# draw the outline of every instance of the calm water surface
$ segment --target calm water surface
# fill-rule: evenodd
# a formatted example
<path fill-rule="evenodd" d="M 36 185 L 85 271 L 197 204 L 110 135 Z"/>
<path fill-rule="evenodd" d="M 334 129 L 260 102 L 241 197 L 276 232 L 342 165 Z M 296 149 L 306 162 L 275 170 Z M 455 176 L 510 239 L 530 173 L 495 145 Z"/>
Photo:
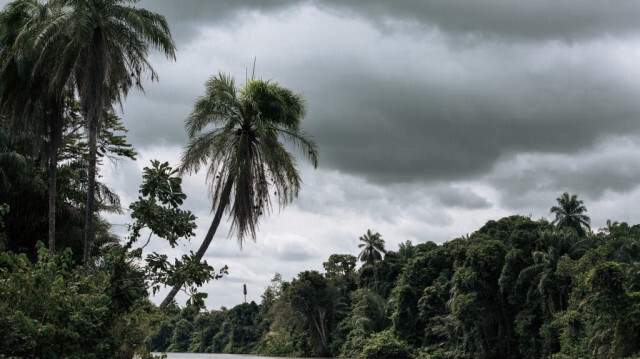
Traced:
<path fill-rule="evenodd" d="M 274 358 L 257 356 L 253 355 L 239 354 L 212 354 L 190 353 L 167 353 L 167 359 L 283 359 L 281 358 Z M 152 353 L 158 355 L 162 353 Z M 287 358 L 290 359 L 296 359 L 294 358 Z"/>

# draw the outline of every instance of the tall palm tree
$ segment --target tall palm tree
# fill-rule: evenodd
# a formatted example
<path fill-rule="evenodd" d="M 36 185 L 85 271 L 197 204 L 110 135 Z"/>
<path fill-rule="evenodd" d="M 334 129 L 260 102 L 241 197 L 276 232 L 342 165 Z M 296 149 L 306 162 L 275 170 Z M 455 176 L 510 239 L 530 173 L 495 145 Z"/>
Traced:
<path fill-rule="evenodd" d="M 364 248 L 357 257 L 362 262 L 373 265 L 377 261 L 383 260 L 381 253 L 386 253 L 384 246 L 384 241 L 379 233 L 372 233 L 370 229 L 368 229 L 366 234 L 358 239 L 364 243 L 359 244 L 358 248 Z"/>
<path fill-rule="evenodd" d="M 240 245 L 247 236 L 255 239 L 257 226 L 261 215 L 272 210 L 272 201 L 276 201 L 281 210 L 298 195 L 302 182 L 294 157 L 285 147 L 281 141 L 289 142 L 317 168 L 317 149 L 315 143 L 300 127 L 300 123 L 305 114 L 305 103 L 301 96 L 273 82 L 252 78 L 239 88 L 231 76 L 220 73 L 206 81 L 206 94 L 198 99 L 190 116 L 186 119 L 185 124 L 190 141 L 183 151 L 181 173 L 195 173 L 205 166 L 215 213 L 209 229 L 196 255 L 199 260 L 203 257 L 213 238 L 224 213 L 228 212 L 231 223 L 231 232 L 235 231 Z M 183 285 L 175 285 L 159 307 L 163 308 L 170 303 Z"/>
<path fill-rule="evenodd" d="M 68 86 L 64 83 L 58 83 L 59 86 L 50 87 L 50 73 L 42 67 L 35 67 L 39 55 L 36 50 L 21 38 L 21 34 L 37 24 L 42 24 L 55 15 L 56 8 L 35 0 L 17 0 L 7 5 L 0 14 L 0 110 L 11 121 L 26 119 L 27 123 L 20 126 L 35 129 L 43 138 L 47 138 L 48 146 L 49 172 L 48 207 L 48 246 L 51 254 L 55 253 L 56 198 L 58 155 L 62 137 L 63 123 L 64 99 L 68 92 Z M 48 62 L 56 61 L 50 58 Z"/>
<path fill-rule="evenodd" d="M 557 198 L 558 205 L 551 207 L 550 212 L 556 216 L 553 222 L 558 228 L 571 228 L 575 229 L 580 237 L 584 236 L 586 234 L 586 230 L 590 230 L 590 218 L 584 214 L 588 209 L 583 205 L 583 201 L 577 199 L 577 195 L 570 195 L 565 191 L 561 196 Z"/>
<path fill-rule="evenodd" d="M 84 260 L 88 264 L 93 234 L 93 215 L 95 203 L 97 143 L 97 139 L 105 107 L 109 107 L 113 102 L 121 102 L 132 86 L 142 89 L 141 76 L 149 70 L 151 80 L 156 80 L 158 76 L 146 58 L 150 47 L 154 48 L 164 53 L 169 59 L 175 59 L 175 46 L 167 22 L 163 16 L 143 9 L 132 7 L 139 0 L 48 0 L 50 4 L 59 10 L 46 21 L 35 24 L 21 35 L 39 52 L 38 67 L 49 69 L 51 77 L 50 85 L 54 88 L 64 83 L 73 83 L 80 97 L 83 114 L 87 120 L 89 151 Z M 53 58 L 57 58 L 56 62 L 49 62 Z"/>

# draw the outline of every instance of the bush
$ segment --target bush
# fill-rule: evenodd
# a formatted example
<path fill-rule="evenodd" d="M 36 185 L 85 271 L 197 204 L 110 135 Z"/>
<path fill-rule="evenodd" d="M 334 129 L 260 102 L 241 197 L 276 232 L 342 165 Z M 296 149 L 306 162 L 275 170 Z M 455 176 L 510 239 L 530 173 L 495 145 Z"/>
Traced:
<path fill-rule="evenodd" d="M 413 348 L 406 343 L 394 337 L 390 330 L 386 330 L 379 333 L 374 334 L 366 340 L 363 349 L 363 351 L 360 357 L 364 359 L 396 359 L 413 358 Z"/>
<path fill-rule="evenodd" d="M 0 357 L 53 358 L 130 358 L 134 355 L 148 356 L 144 344 L 150 332 L 148 324 L 152 307 L 145 296 L 139 297 L 140 288 L 144 294 L 144 281 L 137 281 L 133 273 L 128 273 L 129 283 L 113 277 L 113 271 L 109 270 L 88 272 L 84 267 L 73 267 L 72 252 L 68 250 L 50 259 L 48 251 L 39 243 L 39 260 L 32 264 L 25 255 L 8 252 L 0 253 L 0 338 Z"/>

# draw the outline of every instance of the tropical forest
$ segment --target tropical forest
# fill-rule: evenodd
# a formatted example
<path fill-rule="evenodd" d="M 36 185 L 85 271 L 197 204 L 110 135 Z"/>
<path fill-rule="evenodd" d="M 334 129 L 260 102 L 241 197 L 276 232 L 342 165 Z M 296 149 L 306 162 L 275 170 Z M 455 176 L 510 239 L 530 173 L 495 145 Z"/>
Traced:
<path fill-rule="evenodd" d="M 609 217 L 607 205 L 594 207 L 575 188 L 588 190 L 588 186 L 569 186 L 542 200 L 534 215 L 519 211 L 489 211 L 492 207 L 468 190 L 460 201 L 442 179 L 433 179 L 443 209 L 427 201 L 420 220 L 446 222 L 447 232 L 429 232 L 406 217 L 370 221 L 372 211 L 361 207 L 351 212 L 363 215 L 346 227 L 338 217 L 349 211 L 326 209 L 325 221 L 313 226 L 295 224 L 302 211 L 323 212 L 322 206 L 341 201 L 338 186 L 350 179 L 338 160 L 350 161 L 351 152 L 331 157 L 345 148 L 339 137 L 323 136 L 311 113 L 329 114 L 332 102 L 316 108 L 310 96 L 324 96 L 322 91 L 305 94 L 259 74 L 261 58 L 252 57 L 252 67 L 242 64 L 243 77 L 223 68 L 196 71 L 200 88 L 190 99 L 186 115 L 175 119 L 185 140 L 176 151 L 159 149 L 150 156 L 147 148 L 162 148 L 162 141 L 153 142 L 154 116 L 145 117 L 147 145 L 132 136 L 128 100 L 152 91 L 162 72 L 180 61 L 179 40 L 184 40 L 187 53 L 193 47 L 183 35 L 196 28 L 178 27 L 181 35 L 174 40 L 167 17 L 153 10 L 154 3 L 131 0 L 16 0 L 6 3 L 0 13 L 0 358 L 171 358 L 176 353 L 255 355 L 266 357 L 396 359 L 439 359 L 640 358 L 640 224 L 630 222 L 638 212 L 621 219 Z M 218 305 L 225 292 L 210 285 L 251 280 L 249 271 L 226 262 L 249 261 L 252 248 L 265 253 L 287 273 L 261 262 L 260 277 L 269 278 L 255 297 L 236 300 L 232 305 Z M 396 189 L 401 203 L 431 184 L 371 176 L 371 181 L 353 185 L 347 201 L 358 208 L 370 183 Z M 402 179 L 422 163 L 417 156 L 404 175 L 398 168 L 400 161 L 379 155 L 376 144 L 358 149 L 365 154 L 355 162 L 373 158 L 375 165 Z M 327 247 L 311 233 L 331 226 L 344 245 Z M 446 203 L 462 222 L 475 209 L 488 209 L 479 217 L 463 224 L 442 214 Z M 285 226 L 303 238 L 299 243 L 279 232 L 274 218 L 288 218 Z M 137 178 L 112 174 L 124 162 L 139 169 Z M 407 97 L 396 102 L 366 100 L 367 106 L 402 107 Z M 333 182 L 320 179 L 325 151 Z M 219 249 L 226 236 L 236 247 L 231 255 Z M 286 248 L 276 253 L 267 248 L 281 236 Z M 173 90 L 164 100 L 174 107 L 182 94 Z M 306 192 L 307 187 L 330 188 L 314 197 Z M 395 230 L 402 227 L 417 228 L 410 237 Z M 392 198 L 384 201 L 391 209 L 398 208 Z M 318 249 L 307 257 L 304 247 Z M 515 173 L 511 182 L 526 181 Z M 607 220 L 594 225 L 592 217 Z M 612 173 L 605 181 L 619 180 Z"/>

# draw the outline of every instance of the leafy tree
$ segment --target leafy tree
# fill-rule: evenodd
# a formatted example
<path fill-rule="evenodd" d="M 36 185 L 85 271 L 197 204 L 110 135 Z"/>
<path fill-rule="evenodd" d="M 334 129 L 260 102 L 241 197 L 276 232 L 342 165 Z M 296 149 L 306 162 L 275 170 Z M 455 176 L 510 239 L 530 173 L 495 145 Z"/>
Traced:
<path fill-rule="evenodd" d="M 590 230 L 590 218 L 584 214 L 588 209 L 583 205 L 583 201 L 577 199 L 577 195 L 570 195 L 565 191 L 561 196 L 557 198 L 558 205 L 551 207 L 550 212 L 556 216 L 553 222 L 558 228 L 573 228 L 581 238 L 586 234 L 586 230 Z"/>
<path fill-rule="evenodd" d="M 371 230 L 367 230 L 367 233 L 359 238 L 360 241 L 365 243 L 359 244 L 358 248 L 363 248 L 363 249 L 358 256 L 358 259 L 362 262 L 367 264 L 372 265 L 376 262 L 382 260 L 382 253 L 386 253 L 384 246 L 384 241 L 379 233 L 372 233 Z"/>
<path fill-rule="evenodd" d="M 331 353 L 329 347 L 333 313 L 335 304 L 335 293 L 325 278 L 319 273 L 315 271 L 306 271 L 299 274 L 297 279 L 293 280 L 287 291 L 287 295 L 290 300 L 292 308 L 300 313 L 305 317 L 309 332 L 314 334 L 313 337 L 318 344 L 318 348 L 315 354 L 320 355 Z"/>
<path fill-rule="evenodd" d="M 301 179 L 292 154 L 287 151 L 281 140 L 290 142 L 302 152 L 313 164 L 317 167 L 317 146 L 299 126 L 305 112 L 304 102 L 301 96 L 272 82 L 251 78 L 240 88 L 236 87 L 234 79 L 221 73 L 207 80 L 205 96 L 199 98 L 186 122 L 190 143 L 183 151 L 181 173 L 196 172 L 208 165 L 207 172 L 215 213 L 212 223 L 200 247 L 196 253 L 196 258 L 202 258 L 211 242 L 224 213 L 228 211 L 232 223 L 231 230 L 236 232 L 240 245 L 247 235 L 255 239 L 257 225 L 262 214 L 271 210 L 271 192 L 281 209 L 298 196 L 301 185 Z M 160 305 L 165 307 L 177 293 L 179 286 L 175 286 Z"/>
<path fill-rule="evenodd" d="M 509 358 L 512 351 L 508 330 L 504 316 L 504 299 L 498 288 L 498 280 L 502 270 L 505 256 L 505 247 L 501 241 L 478 237 L 469 245 L 464 266 L 457 269 L 452 279 L 451 298 L 447 303 L 456 322 L 457 334 L 453 339 L 460 351 L 476 358 Z"/>
<path fill-rule="evenodd" d="M 176 324 L 171 341 L 171 345 L 166 349 L 171 352 L 185 352 L 188 350 L 192 335 L 193 331 L 193 326 L 191 322 L 185 319 L 180 319 Z"/>
<path fill-rule="evenodd" d="M 352 255 L 344 254 L 330 254 L 328 261 L 323 263 L 323 266 L 326 272 L 326 278 L 342 277 L 347 276 L 354 273 L 354 271 L 356 264 L 356 257 Z"/>
<path fill-rule="evenodd" d="M 457 246 L 462 246 L 466 249 L 467 243 L 456 240 L 433 249 L 419 254 L 405 266 L 396 283 L 391 295 L 391 299 L 394 305 L 392 316 L 393 329 L 397 336 L 412 345 L 418 346 L 422 344 L 428 319 L 420 315 L 419 303 L 422 299 L 426 288 L 435 284 L 441 277 L 446 280 L 450 279 L 452 267 L 458 251 L 462 249 Z"/>
<path fill-rule="evenodd" d="M 143 179 L 138 200 L 130 205 L 131 216 L 135 221 L 131 228 L 131 234 L 124 248 L 129 249 L 140 239 L 142 230 L 147 228 L 151 231 L 147 240 L 147 244 L 153 235 L 166 239 L 172 247 L 176 246 L 179 239 L 183 238 L 187 239 L 193 236 L 195 216 L 189 211 L 185 211 L 179 208 L 186 198 L 181 187 L 181 178 L 176 175 L 178 171 L 169 166 L 167 162 L 162 163 L 154 160 L 151 167 L 144 167 L 143 172 Z M 207 293 L 198 293 L 196 288 L 213 279 L 218 279 L 227 273 L 227 266 L 223 266 L 217 275 L 211 266 L 197 258 L 193 252 L 176 259 L 171 264 L 166 255 L 153 252 L 147 256 L 147 280 L 155 295 L 161 285 L 180 286 L 191 296 L 188 302 L 191 308 L 203 308 Z"/>

